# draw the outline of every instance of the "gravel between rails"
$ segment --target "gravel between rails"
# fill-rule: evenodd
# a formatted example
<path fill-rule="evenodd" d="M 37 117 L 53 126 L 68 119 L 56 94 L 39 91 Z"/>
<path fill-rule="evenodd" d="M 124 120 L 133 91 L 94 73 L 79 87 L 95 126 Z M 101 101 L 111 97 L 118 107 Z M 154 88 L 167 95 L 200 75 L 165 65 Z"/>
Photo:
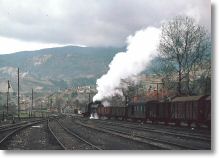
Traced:
<path fill-rule="evenodd" d="M 210 133 L 206 133 L 210 131 L 206 131 L 205 135 L 204 133 L 199 133 L 199 131 L 194 130 L 196 131 L 186 129 L 187 130 L 183 132 L 184 129 L 180 128 L 177 129 L 175 128 L 171 130 L 170 128 L 166 129 L 167 126 L 165 126 L 151 127 L 150 125 L 146 124 L 133 124 L 127 123 L 123 121 L 124 122 L 119 121 L 121 122 L 110 120 L 103 120 L 97 119 L 99 120 L 91 120 L 78 118 L 81 120 L 86 121 L 93 121 L 102 123 L 107 124 L 112 124 L 117 126 L 128 127 L 134 129 L 136 129 L 144 131 L 149 131 L 157 133 L 164 134 L 164 133 L 170 135 L 176 135 L 180 137 L 189 138 L 206 141 L 210 142 L 211 140 L 211 135 Z"/>
<path fill-rule="evenodd" d="M 142 129 L 139 127 L 136 129 L 127 126 L 123 127 L 120 123 L 120 125 L 117 124 L 112 122 L 109 124 L 106 122 L 100 122 L 96 120 L 90 120 L 86 121 L 81 121 L 90 125 L 94 125 L 99 128 L 103 128 L 114 131 L 118 131 L 123 133 L 127 133 L 127 135 L 133 135 L 133 137 L 139 137 L 153 140 L 163 142 L 167 144 L 171 144 L 174 146 L 178 146 L 182 148 L 182 149 L 201 150 L 207 150 L 211 149 L 211 142 L 202 141 L 190 138 L 186 138 L 188 139 L 178 137 L 178 135 L 174 135 L 174 134 L 169 135 L 160 131 L 159 133 L 151 131 L 146 131 Z"/>
<path fill-rule="evenodd" d="M 82 137 L 90 142 L 91 142 L 102 149 L 107 150 L 157 150 L 162 148 L 157 147 L 147 144 L 140 142 L 139 142 L 125 138 L 111 134 L 103 132 L 80 125 L 75 122 L 73 121 L 76 121 L 68 117 L 64 118 L 59 121 L 66 126 L 69 130 L 73 131 Z"/>
<path fill-rule="evenodd" d="M 194 127 L 188 128 L 190 127 L 186 127 L 180 126 L 182 127 L 177 127 L 172 125 L 154 124 L 149 123 L 137 122 L 129 121 L 125 120 L 121 120 L 112 118 L 113 119 L 98 119 L 95 121 L 107 122 L 111 122 L 121 124 L 128 125 L 132 126 L 141 127 L 149 128 L 153 130 L 157 130 L 162 129 L 164 131 L 169 132 L 173 132 L 181 134 L 197 135 L 204 136 L 210 138 L 211 138 L 211 130 L 210 130 L 206 128 L 198 128 Z M 91 120 L 89 119 L 84 117 L 74 116 L 75 117 L 78 119 L 85 120 Z"/>
<path fill-rule="evenodd" d="M 77 137 L 73 135 L 69 132 L 68 132 L 64 129 L 62 125 L 60 125 L 58 121 L 54 120 L 50 120 L 49 122 L 49 126 L 51 130 L 54 134 L 58 140 L 61 143 L 65 150 L 95 150 L 96 148 L 84 142 Z"/>
<path fill-rule="evenodd" d="M 40 123 L 26 128 L 18 132 L 14 135 L 1 146 L 1 150 L 58 150 L 62 149 L 60 147 L 56 142 L 55 144 L 53 139 L 48 132 L 47 125 L 45 121 L 44 123 Z"/>

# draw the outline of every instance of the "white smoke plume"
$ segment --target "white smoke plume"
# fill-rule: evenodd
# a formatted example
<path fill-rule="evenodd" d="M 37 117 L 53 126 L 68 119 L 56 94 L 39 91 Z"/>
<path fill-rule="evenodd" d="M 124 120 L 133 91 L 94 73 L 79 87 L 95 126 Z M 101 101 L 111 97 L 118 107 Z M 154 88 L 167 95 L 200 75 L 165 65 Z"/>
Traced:
<path fill-rule="evenodd" d="M 100 78 L 98 79 L 96 83 L 97 85 L 97 89 L 98 93 L 93 97 L 93 101 L 99 100 L 103 100 L 105 98 L 110 98 L 113 96 L 117 95 L 121 95 L 122 96 L 123 94 L 120 88 L 121 84 L 121 80 L 124 80 L 130 78 L 139 74 L 143 71 L 144 71 L 146 67 L 151 60 L 157 53 L 157 47 L 159 43 L 160 35 L 161 32 L 160 29 L 153 27 L 148 27 L 148 28 L 136 32 L 133 36 L 129 36 L 127 39 L 127 51 L 125 52 L 120 52 L 115 55 L 113 59 L 109 65 L 109 71 Z"/>
<path fill-rule="evenodd" d="M 106 107 L 111 106 L 109 101 L 105 100 L 102 102 L 102 103 L 104 107 Z"/>

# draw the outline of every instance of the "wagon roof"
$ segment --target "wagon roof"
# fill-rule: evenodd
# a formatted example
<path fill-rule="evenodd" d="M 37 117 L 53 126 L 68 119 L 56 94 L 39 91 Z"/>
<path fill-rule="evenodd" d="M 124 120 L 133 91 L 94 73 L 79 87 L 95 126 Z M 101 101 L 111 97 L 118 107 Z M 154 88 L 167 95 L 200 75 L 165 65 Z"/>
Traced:
<path fill-rule="evenodd" d="M 197 101 L 201 99 L 201 98 L 205 96 L 202 95 L 200 96 L 187 96 L 181 97 L 177 97 L 172 100 L 172 102 L 176 102 L 189 101 Z"/>
<path fill-rule="evenodd" d="M 143 101 L 139 102 L 141 101 L 137 102 L 132 102 L 129 104 L 136 104 L 134 105 L 140 104 L 144 104 L 156 102 L 160 102 L 157 100 L 146 100 L 148 101 Z"/>

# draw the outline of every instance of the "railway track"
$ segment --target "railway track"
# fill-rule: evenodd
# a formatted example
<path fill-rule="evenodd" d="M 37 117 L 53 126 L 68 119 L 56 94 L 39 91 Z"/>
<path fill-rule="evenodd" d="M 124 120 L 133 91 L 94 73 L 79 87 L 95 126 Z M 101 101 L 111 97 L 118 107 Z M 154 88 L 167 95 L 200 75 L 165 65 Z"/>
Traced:
<path fill-rule="evenodd" d="M 17 128 L 22 125 L 24 125 L 28 123 L 27 121 L 23 122 L 22 122 L 14 124 L 6 125 L 0 126 L 0 133 L 13 129 Z"/>
<path fill-rule="evenodd" d="M 3 128 L 1 128 L 0 146 L 1 148 L 7 140 L 8 140 L 14 135 L 18 132 L 24 129 L 34 125 L 37 124 L 41 123 L 41 122 L 45 121 L 44 119 L 42 120 L 33 121 L 31 122 L 19 123 L 13 126 L 6 126 Z"/>
<path fill-rule="evenodd" d="M 181 148 L 165 145 L 161 143 L 157 142 L 156 142 L 149 140 L 143 139 L 139 137 L 133 137 L 132 135 L 128 135 L 128 134 L 123 132 L 110 129 L 103 127 L 97 127 L 93 125 L 86 124 L 79 121 L 75 121 L 75 123 L 85 127 L 89 128 L 102 132 L 107 133 L 112 135 L 117 136 L 134 141 L 139 143 L 143 143 L 144 144 L 149 145 L 156 148 L 160 150 L 167 150 L 174 149 L 178 150 Z"/>
<path fill-rule="evenodd" d="M 83 123 L 79 121 L 74 121 L 76 122 L 83 126 L 84 126 L 95 129 L 100 131 L 109 133 L 130 139 L 148 144 L 159 147 L 162 149 L 166 149 L 183 150 L 199 150 L 200 148 L 193 145 L 186 144 L 182 144 L 168 140 L 157 138 L 140 134 L 138 134 L 138 132 L 133 133 L 126 130 L 120 130 L 118 124 L 115 128 L 115 126 L 107 127 L 106 125 L 102 124 L 94 124 L 90 125 L 83 122 Z M 207 149 L 209 148 L 205 148 L 203 149 Z"/>
<path fill-rule="evenodd" d="M 51 119 L 49 120 L 48 121 L 48 128 L 50 132 L 58 143 L 62 148 L 64 150 L 85 150 L 83 149 L 90 150 L 100 150 L 102 149 L 98 147 L 84 139 L 72 131 L 71 131 L 67 128 L 62 125 L 57 119 Z"/>
<path fill-rule="evenodd" d="M 36 120 L 28 121 L 24 121 L 17 123 L 13 124 L 9 124 L 0 126 L 0 133 L 1 133 L 15 129 L 16 129 L 23 125 L 27 125 L 29 123 L 37 121 L 41 121 L 43 119 L 38 119 Z"/>
<path fill-rule="evenodd" d="M 59 121 L 63 124 L 65 124 L 68 129 L 73 131 L 77 133 L 79 135 L 87 140 L 88 140 L 99 147 L 104 150 L 158 150 L 162 148 L 155 146 L 153 146 L 138 141 L 134 141 L 130 139 L 109 133 L 101 131 L 99 131 L 95 129 L 80 125 L 81 124 L 76 123 L 69 118 L 64 118 Z"/>
<path fill-rule="evenodd" d="M 164 134 L 172 136 L 176 136 L 177 137 L 196 140 L 209 142 L 211 141 L 211 137 L 205 134 L 197 134 L 185 132 L 181 132 L 174 130 L 171 131 L 171 130 L 168 131 L 162 130 L 155 128 L 147 127 L 136 125 L 127 124 L 123 123 L 114 122 L 98 120 L 95 120 L 95 123 L 100 123 L 104 124 L 102 123 L 109 125 L 113 125 L 122 127 L 135 130 L 143 131 L 147 132 L 151 132 L 160 134 Z"/>

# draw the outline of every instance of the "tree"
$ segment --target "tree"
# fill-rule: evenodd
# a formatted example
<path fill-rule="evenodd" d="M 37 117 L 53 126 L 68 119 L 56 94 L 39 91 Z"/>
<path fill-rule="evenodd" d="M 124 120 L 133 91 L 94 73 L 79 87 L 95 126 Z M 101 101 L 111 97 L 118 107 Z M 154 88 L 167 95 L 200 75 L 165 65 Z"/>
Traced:
<path fill-rule="evenodd" d="M 195 23 L 195 20 L 189 17 L 178 16 L 172 20 L 162 25 L 162 30 L 159 48 L 160 56 L 165 63 L 165 67 L 169 72 L 170 77 L 172 78 L 176 77 L 177 83 L 177 91 L 180 96 L 182 93 L 191 94 L 192 92 L 191 83 L 195 76 L 194 72 L 201 72 L 199 65 L 203 62 L 204 58 L 209 51 L 210 43 L 210 39 L 206 30 L 201 26 Z M 184 83 L 184 86 L 181 84 Z"/>

